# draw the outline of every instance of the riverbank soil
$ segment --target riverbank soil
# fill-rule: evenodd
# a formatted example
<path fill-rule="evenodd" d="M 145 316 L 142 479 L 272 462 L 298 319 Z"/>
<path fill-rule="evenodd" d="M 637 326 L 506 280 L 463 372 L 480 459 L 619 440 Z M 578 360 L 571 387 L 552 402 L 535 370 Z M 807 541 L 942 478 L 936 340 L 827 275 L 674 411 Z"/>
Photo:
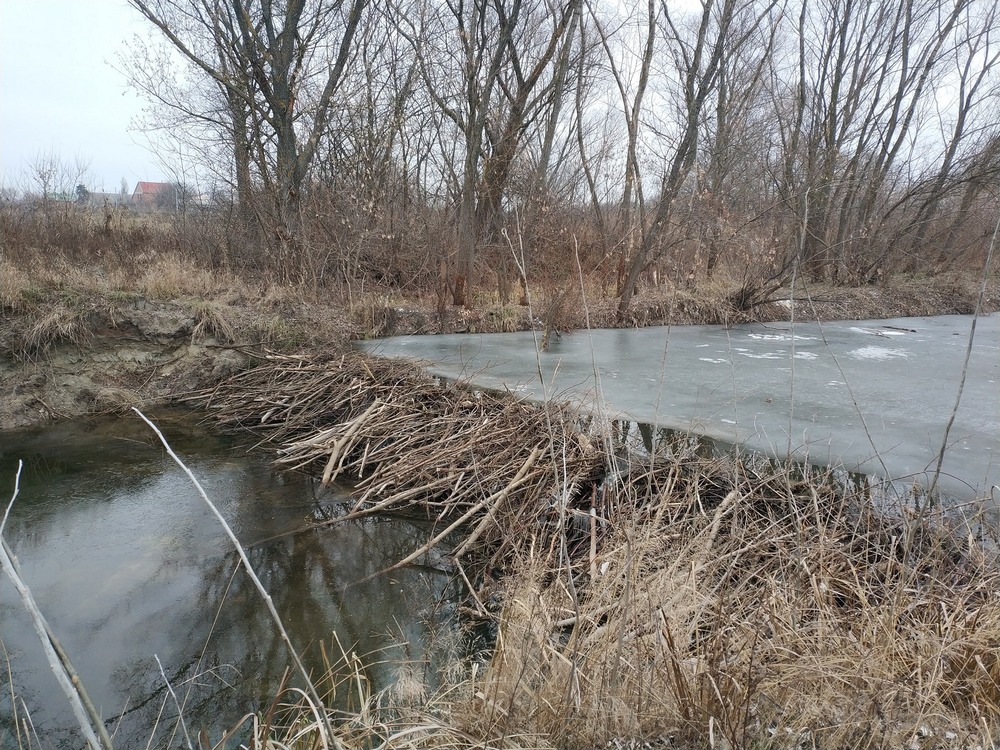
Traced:
<path fill-rule="evenodd" d="M 237 278 L 204 272 L 180 260 L 162 259 L 151 264 L 141 276 L 126 281 L 111 279 L 99 268 L 57 264 L 41 269 L 27 269 L 0 262 L 0 428 L 17 428 L 51 420 L 163 403 L 179 394 L 211 384 L 250 366 L 273 350 L 289 351 L 303 349 L 344 350 L 354 330 L 340 306 L 307 298 L 294 288 L 256 289 Z"/>
<path fill-rule="evenodd" d="M 255 285 L 237 276 L 204 270 L 168 255 L 153 256 L 139 271 L 125 277 L 94 265 L 76 265 L 56 259 L 31 267 L 0 260 L 0 427 L 10 429 L 52 420 L 157 403 L 212 384 L 274 353 L 344 351 L 352 339 L 411 333 L 472 332 L 506 332 L 531 328 L 562 331 L 580 328 L 674 324 L 732 324 L 748 321 L 855 319 L 969 313 L 976 307 L 980 284 L 973 276 L 905 277 L 880 285 L 855 288 L 800 284 L 779 290 L 749 306 L 734 304 L 739 285 L 718 280 L 689 288 L 662 286 L 643 289 L 623 321 L 617 320 L 617 299 L 598 290 L 529 289 L 525 305 L 500 304 L 495 296 L 481 295 L 470 308 L 441 308 L 429 297 L 404 297 L 389 290 L 320 289 L 282 285 Z M 994 279 L 988 286 L 982 313 L 1000 309 L 1000 284 Z"/>

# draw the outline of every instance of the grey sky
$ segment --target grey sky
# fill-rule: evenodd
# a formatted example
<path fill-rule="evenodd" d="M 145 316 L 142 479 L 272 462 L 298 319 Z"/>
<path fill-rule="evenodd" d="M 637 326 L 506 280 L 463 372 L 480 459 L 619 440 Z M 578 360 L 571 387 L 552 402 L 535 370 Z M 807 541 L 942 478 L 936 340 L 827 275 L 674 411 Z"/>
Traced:
<path fill-rule="evenodd" d="M 90 165 L 87 182 L 91 188 L 117 190 L 123 177 L 132 189 L 138 180 L 157 180 L 165 178 L 155 156 L 144 145 L 144 135 L 129 128 L 141 111 L 142 102 L 127 89 L 122 74 L 113 69 L 127 39 L 146 29 L 124 0 L 0 0 L 0 184 L 11 187 L 24 184 L 26 170 L 40 152 L 55 152 L 63 162 L 73 163 L 78 157 Z"/>

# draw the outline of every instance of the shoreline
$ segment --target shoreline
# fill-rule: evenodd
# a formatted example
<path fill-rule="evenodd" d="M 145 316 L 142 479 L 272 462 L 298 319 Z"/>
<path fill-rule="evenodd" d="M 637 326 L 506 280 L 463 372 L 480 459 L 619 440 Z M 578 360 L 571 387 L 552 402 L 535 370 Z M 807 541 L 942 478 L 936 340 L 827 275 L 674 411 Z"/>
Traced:
<path fill-rule="evenodd" d="M 720 726 L 732 748 L 788 734 L 790 746 L 844 747 L 877 735 L 897 747 L 918 735 L 947 740 L 916 747 L 974 747 L 996 727 L 1000 697 L 995 643 L 1000 624 L 995 550 L 948 523 L 930 504 L 894 516 L 881 513 L 862 492 L 838 490 L 827 474 L 703 457 L 681 446 L 664 451 L 663 460 L 619 460 L 612 437 L 555 404 L 526 404 L 509 395 L 478 396 L 439 383 L 412 364 L 346 353 L 347 339 L 306 356 L 225 339 L 221 322 L 209 332 L 183 304 L 164 309 L 144 303 L 143 314 L 77 341 L 55 341 L 41 358 L 23 364 L 67 377 L 118 378 L 120 391 L 192 402 L 236 430 L 254 426 L 268 449 L 279 449 L 286 468 L 360 479 L 355 508 L 360 513 L 419 511 L 440 523 L 423 552 L 459 528 L 465 536 L 451 554 L 470 576 L 471 611 L 498 629 L 491 659 L 440 694 L 430 692 L 397 717 L 401 733 L 415 733 L 429 714 L 441 742 L 501 745 L 510 737 L 531 736 L 533 747 L 594 748 L 626 741 L 658 747 L 704 747 L 718 740 Z M 469 560 L 479 555 L 488 563 L 482 571 Z M 365 715 L 384 716 L 374 703 Z M 927 674 L 916 687 L 911 675 Z"/>
<path fill-rule="evenodd" d="M 0 308 L 0 420 L 3 430 L 168 403 L 184 394 L 204 389 L 265 359 L 270 354 L 316 353 L 340 354 L 348 350 L 352 340 L 410 334 L 511 332 L 535 328 L 542 336 L 581 329 L 649 327 L 659 325 L 731 325 L 748 322 L 773 323 L 799 321 L 863 320 L 973 313 L 980 290 L 971 279 L 901 279 L 881 287 L 845 288 L 803 286 L 795 296 L 787 289 L 776 294 L 777 300 L 737 314 L 726 302 L 725 289 L 652 289 L 637 297 L 626 325 L 615 325 L 615 298 L 563 300 L 563 308 L 553 311 L 542 295 L 538 308 L 485 302 L 475 310 L 447 308 L 442 315 L 425 300 L 406 300 L 373 293 L 345 309 L 339 299 L 324 302 L 285 292 L 286 297 L 258 298 L 246 290 L 199 289 L 162 298 L 150 293 L 65 286 L 33 292 L 30 301 L 9 301 Z M 981 315 L 1000 310 L 1000 280 L 989 284 Z M 794 296 L 798 303 L 778 304 Z"/>

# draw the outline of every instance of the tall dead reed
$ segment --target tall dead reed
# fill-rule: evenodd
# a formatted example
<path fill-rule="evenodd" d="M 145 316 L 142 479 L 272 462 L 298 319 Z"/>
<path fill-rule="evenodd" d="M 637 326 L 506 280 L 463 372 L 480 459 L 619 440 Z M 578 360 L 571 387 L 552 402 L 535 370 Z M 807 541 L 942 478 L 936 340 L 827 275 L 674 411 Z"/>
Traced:
<path fill-rule="evenodd" d="M 682 747 L 991 747 L 1000 726 L 1000 570 L 995 553 L 939 520 L 887 515 L 831 485 L 821 476 L 798 482 L 787 473 L 762 476 L 703 464 L 669 484 L 669 492 L 628 489 L 595 560 L 578 560 L 566 567 L 540 554 L 528 556 L 508 582 L 496 651 L 464 707 L 466 720 L 484 734 L 525 731 L 546 736 L 555 747 L 592 748 L 623 738 L 639 738 Z"/>

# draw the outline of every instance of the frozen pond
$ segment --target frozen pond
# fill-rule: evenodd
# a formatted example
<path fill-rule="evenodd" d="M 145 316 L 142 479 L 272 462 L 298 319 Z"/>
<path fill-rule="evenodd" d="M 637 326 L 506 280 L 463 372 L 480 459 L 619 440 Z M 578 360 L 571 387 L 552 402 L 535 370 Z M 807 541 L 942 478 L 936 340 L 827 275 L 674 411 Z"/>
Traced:
<path fill-rule="evenodd" d="M 530 398 L 557 397 L 581 402 L 585 408 L 656 425 L 690 431 L 782 456 L 790 455 L 817 463 L 831 463 L 897 480 L 928 483 L 945 437 L 945 428 L 957 398 L 972 320 L 970 315 L 841 322 L 753 324 L 733 327 L 687 326 L 576 332 L 553 340 L 548 352 L 537 352 L 538 333 L 396 337 L 362 343 L 362 348 L 377 355 L 422 359 L 433 374 L 468 380 L 484 387 L 504 387 Z M 966 497 L 1000 483 L 1000 315 L 979 318 L 961 403 L 950 433 L 939 486 L 948 493 Z"/>

